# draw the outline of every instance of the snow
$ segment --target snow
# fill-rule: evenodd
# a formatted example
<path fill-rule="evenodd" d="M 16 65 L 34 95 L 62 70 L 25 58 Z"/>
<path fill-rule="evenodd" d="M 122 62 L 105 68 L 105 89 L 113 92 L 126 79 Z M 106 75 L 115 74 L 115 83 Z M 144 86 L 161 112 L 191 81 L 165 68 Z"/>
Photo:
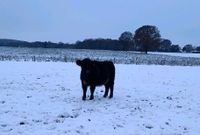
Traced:
<path fill-rule="evenodd" d="M 173 56 L 186 57 L 199 58 L 200 58 L 200 53 L 177 53 L 163 52 L 150 52 L 150 54 L 155 54 L 166 55 Z"/>
<path fill-rule="evenodd" d="M 200 108 L 199 91 L 200 85 L 199 81 L 200 67 L 194 66 L 193 67 L 144 65 L 134 65 L 116 64 L 116 79 L 113 99 L 103 98 L 104 87 L 98 87 L 95 92 L 95 100 L 91 100 L 81 101 L 82 91 L 79 77 L 80 69 L 75 63 L 31 62 L 0 62 L 0 135 L 45 135 L 49 134 L 54 135 L 100 135 L 104 134 L 113 135 L 122 135 L 120 134 L 130 135 L 200 135 Z"/>
<path fill-rule="evenodd" d="M 73 49 L 67 49 L 45 48 L 29 48 L 7 47 L 0 47 L 0 61 L 27 61 L 48 62 L 73 62 L 78 59 L 89 58 L 97 60 L 109 60 L 115 62 L 113 63 L 122 64 L 131 64 L 160 65 L 164 65 L 185 66 L 199 66 L 200 64 L 200 57 L 189 57 L 193 54 L 187 54 L 187 58 L 185 53 L 161 53 L 151 52 L 147 55 L 143 53 L 139 52 L 127 51 L 117 51 L 99 50 L 95 50 Z M 195 54 L 195 56 L 199 56 L 199 54 Z"/>

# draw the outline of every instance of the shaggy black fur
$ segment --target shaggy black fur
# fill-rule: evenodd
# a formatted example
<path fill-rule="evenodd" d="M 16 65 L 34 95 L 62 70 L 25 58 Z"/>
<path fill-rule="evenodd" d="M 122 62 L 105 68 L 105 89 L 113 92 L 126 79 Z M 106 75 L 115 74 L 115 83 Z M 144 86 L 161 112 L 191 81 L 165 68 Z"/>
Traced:
<path fill-rule="evenodd" d="M 87 58 L 82 60 L 77 60 L 76 63 L 78 65 L 81 67 L 81 73 L 80 78 L 82 83 L 83 95 L 82 100 L 85 100 L 86 98 L 87 87 L 90 86 L 90 90 L 91 94 L 90 99 L 91 101 L 94 97 L 94 95 L 95 87 L 98 86 L 104 85 L 105 87 L 105 92 L 104 97 L 108 97 L 107 96 L 110 89 L 110 93 L 109 98 L 112 98 L 113 96 L 114 83 L 115 75 L 115 67 L 113 63 L 114 62 L 108 61 L 101 61 L 103 62 L 91 60 Z"/>

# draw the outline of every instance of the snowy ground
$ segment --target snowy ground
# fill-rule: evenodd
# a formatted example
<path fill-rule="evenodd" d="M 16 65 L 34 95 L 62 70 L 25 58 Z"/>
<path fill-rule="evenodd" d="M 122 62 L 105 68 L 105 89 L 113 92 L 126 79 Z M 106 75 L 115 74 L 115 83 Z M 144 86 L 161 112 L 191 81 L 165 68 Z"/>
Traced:
<path fill-rule="evenodd" d="M 80 68 L 73 63 L 50 63 L 16 62 L 0 62 L 0 135 L 65 135 L 106 135 L 170 135 L 200 135 L 200 101 L 199 97 L 200 93 L 199 89 L 200 87 L 200 67 L 160 66 L 150 65 L 152 66 L 140 65 L 116 65 L 116 75 L 114 99 L 103 98 L 103 87 L 98 87 L 95 92 L 95 99 L 92 101 L 81 101 L 82 92 L 79 77 Z"/>
<path fill-rule="evenodd" d="M 48 62 L 73 62 L 78 59 L 89 58 L 97 60 L 110 60 L 118 64 L 129 64 L 156 65 L 163 65 L 184 66 L 200 66 L 200 54 L 182 53 L 167 53 L 155 52 L 151 52 L 147 55 L 143 53 L 139 52 L 129 51 L 117 51 L 99 50 L 95 50 L 73 49 L 67 49 L 45 48 L 29 48 L 7 47 L 0 47 L 0 61 L 27 61 Z"/>
<path fill-rule="evenodd" d="M 150 52 L 150 54 L 156 54 L 165 55 L 174 56 L 185 57 L 189 57 L 200 58 L 200 53 L 173 53 L 167 52 L 169 53 L 165 52 Z"/>

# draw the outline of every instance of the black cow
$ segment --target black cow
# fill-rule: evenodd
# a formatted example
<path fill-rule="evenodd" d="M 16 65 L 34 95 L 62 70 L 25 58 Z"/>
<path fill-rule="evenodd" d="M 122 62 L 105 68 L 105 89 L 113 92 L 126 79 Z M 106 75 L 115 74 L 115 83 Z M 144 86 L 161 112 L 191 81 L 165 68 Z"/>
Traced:
<path fill-rule="evenodd" d="M 110 93 L 109 98 L 112 98 L 113 96 L 114 83 L 115 75 L 115 67 L 113 63 L 114 62 L 108 61 L 101 61 L 103 62 L 91 60 L 87 58 L 82 60 L 77 60 L 76 63 L 78 65 L 81 67 L 81 71 L 80 78 L 82 83 L 83 95 L 82 100 L 85 100 L 86 98 L 87 87 L 90 86 L 90 91 L 91 93 L 90 100 L 94 99 L 94 95 L 95 87 L 98 86 L 104 85 L 105 87 L 105 92 L 104 97 L 108 97 L 107 96 L 110 88 Z"/>

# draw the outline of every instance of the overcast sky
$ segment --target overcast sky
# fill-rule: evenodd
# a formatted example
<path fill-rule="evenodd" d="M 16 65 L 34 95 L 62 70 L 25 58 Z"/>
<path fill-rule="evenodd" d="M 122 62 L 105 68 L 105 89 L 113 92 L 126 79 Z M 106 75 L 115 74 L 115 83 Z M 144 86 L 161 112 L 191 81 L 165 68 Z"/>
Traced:
<path fill-rule="evenodd" d="M 67 42 L 71 43 L 88 38 L 108 38 L 117 39 L 123 31 L 129 31 L 133 33 L 135 30 L 143 25 L 149 24 L 157 26 L 160 31 L 162 37 L 170 39 L 175 44 L 186 45 L 184 44 L 191 43 L 195 45 L 200 45 L 200 0 L 134 0 L 0 0 L 0 38 L 9 38 L 30 41 L 40 41 Z"/>

